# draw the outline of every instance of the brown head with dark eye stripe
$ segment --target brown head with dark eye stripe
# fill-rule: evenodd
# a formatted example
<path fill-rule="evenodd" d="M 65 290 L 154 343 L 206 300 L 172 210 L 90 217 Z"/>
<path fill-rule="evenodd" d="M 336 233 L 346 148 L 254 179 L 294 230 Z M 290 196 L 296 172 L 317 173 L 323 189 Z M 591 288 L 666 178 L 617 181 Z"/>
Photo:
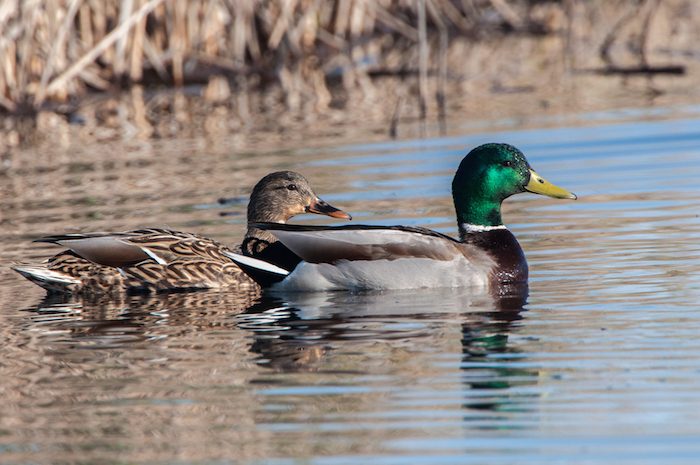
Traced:
<path fill-rule="evenodd" d="M 266 222 L 285 223 L 293 216 L 304 213 L 315 213 L 343 219 L 351 219 L 350 215 L 330 205 L 318 197 L 313 191 L 309 183 L 301 174 L 291 171 L 279 171 L 267 175 L 260 180 L 253 189 L 248 206 L 247 219 L 249 223 Z"/>

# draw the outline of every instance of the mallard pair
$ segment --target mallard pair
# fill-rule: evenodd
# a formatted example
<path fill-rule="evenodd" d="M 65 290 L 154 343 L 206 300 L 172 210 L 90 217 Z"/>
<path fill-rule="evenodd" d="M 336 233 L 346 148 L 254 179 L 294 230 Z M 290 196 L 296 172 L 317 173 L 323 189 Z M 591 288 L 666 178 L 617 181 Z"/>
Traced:
<path fill-rule="evenodd" d="M 519 193 L 529 192 L 562 199 L 576 199 L 576 195 L 548 182 L 533 170 L 521 151 L 509 144 L 493 143 L 476 147 L 463 159 L 452 182 L 452 194 L 458 222 L 459 239 L 424 228 L 400 226 L 304 226 L 266 223 L 254 225 L 259 229 L 270 232 L 285 246 L 303 260 L 293 268 L 281 267 L 272 262 L 249 256 L 226 252 L 245 272 L 263 286 L 280 290 L 313 291 L 351 289 L 398 289 L 473 286 L 492 289 L 508 284 L 526 283 L 528 278 L 528 265 L 518 241 L 502 222 L 501 205 L 506 198 Z"/>
<path fill-rule="evenodd" d="M 576 199 L 575 195 L 548 182 L 534 171 L 520 150 L 509 144 L 483 144 L 472 150 L 462 161 L 452 182 L 452 193 L 458 222 L 459 240 L 425 228 L 400 226 L 303 226 L 286 224 L 287 219 L 295 214 L 309 211 L 349 219 L 349 215 L 323 203 L 288 202 L 283 214 L 274 207 L 280 203 L 275 192 L 289 190 L 287 179 L 268 190 L 259 183 L 251 196 L 248 214 L 248 230 L 239 254 L 215 242 L 192 234 L 158 230 L 147 230 L 118 234 L 56 236 L 43 239 L 70 248 L 39 267 L 19 266 L 15 269 L 44 287 L 61 290 L 68 287 L 55 282 L 68 275 L 74 287 L 98 286 L 105 275 L 120 285 L 165 290 L 187 287 L 218 287 L 248 282 L 241 270 L 263 287 L 281 290 L 309 291 L 474 286 L 493 289 L 501 285 L 527 282 L 528 265 L 518 241 L 502 222 L 501 205 L 506 198 L 519 193 L 530 192 L 560 199 Z M 57 276 L 46 276 L 66 261 L 80 263 L 85 274 L 56 271 Z M 268 200 L 263 202 L 255 195 L 258 188 L 267 192 Z M 196 285 L 192 285 L 191 269 L 207 270 L 197 274 Z M 152 235 L 159 238 L 155 243 L 145 239 Z M 301 175 L 293 182 L 299 191 Z M 318 199 L 308 187 L 309 198 Z"/>

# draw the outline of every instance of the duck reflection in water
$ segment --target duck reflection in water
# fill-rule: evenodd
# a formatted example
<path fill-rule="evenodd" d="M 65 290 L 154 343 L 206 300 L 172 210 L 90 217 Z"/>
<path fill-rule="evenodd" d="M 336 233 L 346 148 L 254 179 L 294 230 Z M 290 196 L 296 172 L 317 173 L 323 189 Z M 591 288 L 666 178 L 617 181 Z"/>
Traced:
<path fill-rule="evenodd" d="M 155 294 L 145 294 L 113 296 L 73 296 L 62 294 L 49 294 L 37 305 L 26 309 L 32 316 L 22 325 L 39 333 L 48 344 L 55 344 L 98 347 L 127 347 L 136 343 L 176 338 L 202 331 L 211 331 L 220 328 L 238 329 L 231 315 L 241 312 L 258 300 L 259 292 L 253 288 L 247 292 L 233 291 L 209 291 Z"/>
<path fill-rule="evenodd" d="M 489 353 L 504 350 L 510 325 L 519 318 L 527 297 L 527 287 L 522 285 L 515 288 L 504 288 L 493 294 L 481 294 L 465 289 L 348 293 L 292 293 L 276 296 L 227 292 L 195 292 L 158 295 L 126 296 L 122 299 L 86 299 L 74 300 L 66 296 L 49 296 L 36 306 L 29 309 L 33 316 L 22 324 L 42 334 L 46 343 L 60 343 L 64 346 L 123 347 L 144 342 L 171 341 L 201 332 L 230 331 L 230 338 L 242 339 L 258 365 L 279 371 L 289 371 L 325 369 L 328 356 L 335 351 L 341 357 L 360 343 L 388 343 L 389 347 L 411 349 L 412 345 L 434 344 L 438 347 L 449 342 L 445 337 L 445 330 L 461 325 L 463 353 L 468 357 L 485 356 Z M 485 334 L 498 333 L 498 345 L 485 344 Z"/>
<path fill-rule="evenodd" d="M 498 415 L 503 413 L 528 412 L 533 410 L 533 401 L 536 394 L 518 391 L 517 387 L 537 384 L 540 374 L 538 369 L 520 367 L 524 361 L 518 349 L 509 344 L 509 335 L 523 318 L 522 313 L 527 300 L 527 287 L 508 285 L 497 290 L 498 295 L 495 299 L 498 305 L 493 311 L 484 313 L 481 324 L 462 323 L 462 354 L 460 368 L 463 373 L 462 380 L 465 386 L 465 401 L 462 406 L 465 412 L 464 423 L 476 429 L 490 429 L 492 415 Z M 498 428 L 505 428 L 502 422 Z M 493 412 L 486 415 L 484 411 Z"/>
<path fill-rule="evenodd" d="M 472 356 L 483 356 L 507 349 L 508 331 L 511 324 L 519 320 L 527 299 L 528 288 L 526 282 L 502 286 L 488 293 L 481 293 L 462 288 L 437 290 L 366 292 L 362 293 L 289 293 L 265 298 L 236 317 L 241 327 L 251 331 L 255 340 L 250 350 L 259 355 L 257 362 L 278 371 L 311 370 L 324 368 L 323 359 L 336 349 L 347 353 L 348 347 L 361 342 L 388 342 L 390 346 L 400 346 L 409 349 L 411 345 L 442 338 L 445 328 L 458 323 L 462 329 L 461 341 L 465 358 Z M 486 343 L 490 339 L 499 344 Z M 437 344 L 447 343 L 438 339 Z"/>

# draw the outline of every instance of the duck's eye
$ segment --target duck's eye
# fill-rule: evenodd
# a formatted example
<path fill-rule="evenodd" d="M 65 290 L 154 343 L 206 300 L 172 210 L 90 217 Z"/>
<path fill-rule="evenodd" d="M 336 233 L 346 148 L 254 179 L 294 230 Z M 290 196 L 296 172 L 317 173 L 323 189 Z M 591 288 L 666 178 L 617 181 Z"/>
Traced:
<path fill-rule="evenodd" d="M 501 166 L 506 167 L 512 167 L 514 165 L 512 161 L 510 160 L 506 160 L 501 162 Z"/>
<path fill-rule="evenodd" d="M 298 190 L 297 185 L 295 184 L 290 184 L 286 186 L 287 189 L 291 191 L 295 191 Z"/>

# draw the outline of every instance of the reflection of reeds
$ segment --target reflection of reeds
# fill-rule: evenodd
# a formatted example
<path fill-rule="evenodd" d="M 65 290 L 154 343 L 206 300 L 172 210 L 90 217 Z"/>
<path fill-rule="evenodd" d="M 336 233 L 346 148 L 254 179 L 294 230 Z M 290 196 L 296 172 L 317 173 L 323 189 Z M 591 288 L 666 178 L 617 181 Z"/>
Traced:
<path fill-rule="evenodd" d="M 205 82 L 211 74 L 229 77 L 254 74 L 264 80 L 276 80 L 282 85 L 291 104 L 303 94 L 327 95 L 326 81 L 329 74 L 343 74 L 344 70 L 378 65 L 387 66 L 388 51 L 426 44 L 425 26 L 444 35 L 448 29 L 471 35 L 487 27 L 527 28 L 526 8 L 515 9 L 502 0 L 456 2 L 448 0 L 382 0 L 370 2 L 359 0 L 339 0 L 327 1 L 291 0 L 276 2 L 251 0 L 4 0 L 0 5 L 0 107 L 11 112 L 39 108 L 45 100 L 64 101 L 90 88 L 102 90 L 124 82 L 161 82 L 179 85 L 194 82 Z M 426 49 L 422 49 L 420 62 L 423 73 L 427 65 Z M 497 20 L 483 20 L 495 14 Z M 519 7 L 529 4 L 522 0 Z"/>
<path fill-rule="evenodd" d="M 315 110 L 344 109 L 354 104 L 390 116 L 389 132 L 395 136 L 400 119 L 435 115 L 443 125 L 448 107 L 454 109 L 470 85 L 481 95 L 485 89 L 531 89 L 561 80 L 545 75 L 571 69 L 650 74 L 682 67 L 659 69 L 658 50 L 689 50 L 696 38 L 694 25 L 700 9 L 694 0 L 593 0 L 375 0 L 1 0 L 0 5 L 0 113 L 33 113 L 46 109 L 73 116 L 80 101 L 80 115 L 68 121 L 105 128 L 135 124 L 142 135 L 175 133 L 192 121 L 183 110 L 184 92 L 167 98 L 133 87 L 134 108 L 128 111 L 115 109 L 115 101 L 91 111 L 79 98 L 91 90 L 104 91 L 135 83 L 175 85 L 200 84 L 207 103 L 226 103 L 205 114 L 226 122 L 225 130 L 247 127 L 259 109 L 273 110 L 275 124 L 292 114 L 316 114 Z M 483 45 L 498 34 L 518 33 L 509 37 L 512 54 Z M 404 89 L 390 91 L 377 85 L 380 76 L 397 76 L 403 81 Z M 13 120 L 10 136 L 0 138 L 0 152 L 25 134 Z M 534 39 L 523 34 L 549 34 L 527 57 L 520 45 Z M 37 127 L 65 125 L 66 121 L 39 113 Z M 270 98 L 249 92 L 272 82 Z M 206 122 L 207 131 L 219 131 L 219 122 Z M 175 124 L 164 122 L 165 113 L 175 118 Z M 527 68 L 538 75 L 524 79 Z M 556 69 L 558 63 L 565 63 L 566 70 Z"/>

